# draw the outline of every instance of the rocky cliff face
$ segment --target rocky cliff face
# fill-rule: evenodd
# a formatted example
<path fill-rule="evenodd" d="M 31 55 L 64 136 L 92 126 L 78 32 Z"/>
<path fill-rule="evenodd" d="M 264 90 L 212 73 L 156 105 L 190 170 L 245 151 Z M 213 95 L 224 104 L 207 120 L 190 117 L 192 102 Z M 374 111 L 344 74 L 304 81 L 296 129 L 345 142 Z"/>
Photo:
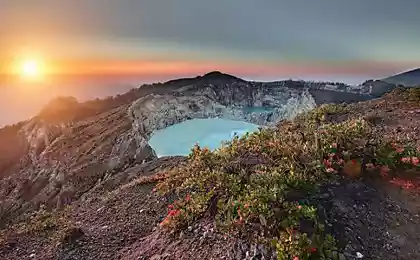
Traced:
<path fill-rule="evenodd" d="M 220 85 L 215 85 L 209 84 L 202 88 L 198 88 L 193 85 L 187 86 L 177 90 L 170 94 L 157 95 L 152 94 L 133 102 L 129 109 L 129 113 L 132 117 L 136 131 L 141 133 L 146 142 L 155 130 L 159 130 L 186 120 L 200 118 L 220 118 L 244 121 L 264 126 L 268 126 L 281 120 L 293 118 L 298 114 L 312 109 L 316 106 L 316 102 L 307 90 L 298 90 L 279 87 L 267 87 L 262 84 L 253 84 L 246 82 L 236 82 L 232 84 Z M 247 113 L 246 108 L 254 108 L 269 108 L 269 110 L 260 112 Z"/>
<path fill-rule="evenodd" d="M 318 102 L 309 91 L 302 88 L 290 88 L 281 85 L 249 82 L 222 73 L 211 73 L 203 77 L 179 80 L 139 88 L 117 98 L 78 104 L 72 101 L 71 106 L 59 106 L 62 111 L 58 114 L 43 110 L 43 114 L 23 123 L 0 131 L 1 148 L 0 161 L 0 223 L 4 226 L 12 220 L 18 220 L 23 213 L 35 210 L 44 203 L 49 209 L 59 208 L 83 198 L 98 196 L 97 192 L 112 189 L 142 174 L 147 174 L 143 169 L 156 169 L 162 162 L 147 143 L 153 131 L 190 119 L 217 117 L 244 121 L 260 125 L 268 126 L 280 120 L 292 118 L 300 113 L 314 108 Z M 258 113 L 248 113 L 244 109 L 250 107 L 267 107 L 271 110 Z"/>

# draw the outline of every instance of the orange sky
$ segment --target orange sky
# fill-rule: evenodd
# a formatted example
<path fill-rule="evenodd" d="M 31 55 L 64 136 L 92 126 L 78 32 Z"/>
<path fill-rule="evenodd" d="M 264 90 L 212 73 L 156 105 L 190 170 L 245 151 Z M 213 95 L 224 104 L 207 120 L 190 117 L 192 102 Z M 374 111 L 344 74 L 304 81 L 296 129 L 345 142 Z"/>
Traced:
<path fill-rule="evenodd" d="M 193 76 L 216 70 L 247 77 L 260 76 L 295 77 L 301 75 L 356 75 L 369 77 L 373 75 L 384 76 L 401 71 L 401 67 L 409 67 L 409 64 L 382 63 L 352 62 L 339 63 L 315 62 L 307 62 L 303 63 L 295 62 L 289 62 L 286 64 L 271 62 L 238 62 L 234 61 L 228 62 L 202 61 L 155 61 L 151 60 L 147 61 L 136 60 L 132 61 L 101 59 L 96 60 L 52 61 L 43 61 L 45 69 L 43 69 L 46 77 L 89 76 L 142 76 L 189 75 Z M 10 74 L 10 68 L 4 74 Z"/>

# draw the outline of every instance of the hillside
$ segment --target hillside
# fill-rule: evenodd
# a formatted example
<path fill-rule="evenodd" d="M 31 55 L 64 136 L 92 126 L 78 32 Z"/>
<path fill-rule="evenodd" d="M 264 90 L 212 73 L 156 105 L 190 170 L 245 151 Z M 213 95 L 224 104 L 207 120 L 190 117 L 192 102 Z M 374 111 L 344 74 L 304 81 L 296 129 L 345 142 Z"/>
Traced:
<path fill-rule="evenodd" d="M 409 71 L 405 72 L 389 77 L 382 79 L 382 81 L 398 85 L 411 86 L 419 86 L 420 84 L 420 69 L 416 69 Z"/>
<path fill-rule="evenodd" d="M 320 259 L 325 254 L 338 259 L 354 259 L 359 252 L 369 259 L 418 259 L 420 253 L 415 243 L 418 239 L 418 197 L 410 195 L 417 191 L 416 170 L 405 160 L 418 156 L 420 107 L 418 92 L 398 90 L 380 99 L 370 100 L 373 96 L 308 88 L 297 81 L 289 88 L 288 81 L 272 84 L 245 81 L 222 73 L 211 73 L 202 77 L 178 80 L 145 86 L 112 99 L 80 103 L 71 98 L 56 99 L 35 118 L 1 130 L 0 193 L 0 256 L 5 259 L 249 259 L 273 259 L 282 255 L 287 259 L 293 254 L 301 259 Z M 190 157 L 157 157 L 147 141 L 153 131 L 193 118 L 217 117 L 262 123 L 272 128 L 233 142 L 217 152 L 196 148 Z M 300 238 L 298 244 L 278 243 L 274 249 L 266 243 L 269 239 L 284 240 L 285 233 L 295 229 Z M 238 107 L 269 106 L 276 109 L 269 114 L 244 115 Z M 389 168 L 389 176 L 384 179 L 366 175 L 367 165 Z M 385 150 L 387 144 L 395 142 L 406 147 L 406 154 Z M 312 110 L 315 106 L 325 103 L 362 102 L 343 105 L 328 105 Z M 400 194 L 394 184 L 411 189 Z M 373 146 L 386 154 L 366 152 Z M 314 222 L 325 225 L 325 232 Z M 334 243 L 326 233 L 336 238 Z M 369 219 L 365 223 L 356 219 Z"/>

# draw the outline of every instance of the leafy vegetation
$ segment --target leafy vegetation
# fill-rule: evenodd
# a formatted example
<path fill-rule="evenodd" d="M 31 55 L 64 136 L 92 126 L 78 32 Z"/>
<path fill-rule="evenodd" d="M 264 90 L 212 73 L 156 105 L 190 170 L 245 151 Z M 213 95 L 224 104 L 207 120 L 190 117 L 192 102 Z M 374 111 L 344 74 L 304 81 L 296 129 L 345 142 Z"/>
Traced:
<path fill-rule="evenodd" d="M 407 92 L 406 91 L 406 96 L 407 100 L 414 102 L 420 103 L 420 88 L 409 88 Z"/>
<path fill-rule="evenodd" d="M 45 208 L 41 207 L 41 209 L 29 215 L 27 220 L 16 224 L 0 232 L 2 239 L 0 239 L 0 244 L 4 243 L 9 234 L 18 235 L 27 235 L 47 238 L 52 243 L 57 245 L 59 244 L 71 242 L 83 235 L 81 229 L 76 227 L 75 225 L 67 215 L 65 210 L 61 211 L 47 211 Z"/>
<path fill-rule="evenodd" d="M 327 123 L 327 118 L 328 116 L 347 112 L 347 107 L 343 104 L 324 104 L 313 110 L 299 117 L 298 118 L 297 120 L 303 121 L 308 124 L 321 123 Z"/>
<path fill-rule="evenodd" d="M 176 192 L 181 198 L 169 206 L 167 217 L 159 224 L 165 229 L 175 230 L 183 228 L 204 217 L 209 217 L 215 220 L 220 228 L 232 234 L 246 236 L 250 239 L 269 244 L 277 251 L 278 259 L 334 259 L 338 257 L 335 239 L 325 232 L 323 225 L 318 217 L 315 205 L 304 204 L 302 199 L 310 192 L 315 191 L 318 186 L 342 174 L 358 176 L 365 172 L 373 175 L 377 172 L 383 175 L 398 167 L 419 167 L 419 149 L 405 147 L 375 138 L 370 124 L 362 119 L 350 119 L 339 124 L 331 124 L 323 120 L 324 113 L 343 113 L 347 110 L 344 105 L 325 105 L 308 113 L 295 122 L 285 122 L 276 129 L 266 129 L 233 140 L 214 152 L 194 146 L 188 162 L 173 170 L 157 185 L 157 190 L 161 195 Z"/>

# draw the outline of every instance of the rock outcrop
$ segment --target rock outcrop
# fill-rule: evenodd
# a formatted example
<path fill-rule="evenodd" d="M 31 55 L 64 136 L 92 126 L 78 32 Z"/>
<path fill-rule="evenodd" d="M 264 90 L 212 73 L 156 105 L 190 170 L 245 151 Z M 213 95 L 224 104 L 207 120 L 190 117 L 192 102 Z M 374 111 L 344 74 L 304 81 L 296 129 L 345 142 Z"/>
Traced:
<path fill-rule="evenodd" d="M 134 129 L 140 134 L 144 141 L 139 141 L 139 145 L 145 145 L 153 132 L 190 119 L 220 118 L 243 121 L 263 126 L 270 126 L 283 119 L 290 119 L 294 117 L 298 114 L 312 109 L 316 106 L 316 102 L 307 89 L 298 90 L 275 86 L 269 88 L 263 84 L 256 84 L 241 81 L 231 84 L 216 85 L 210 84 L 199 88 L 193 84 L 179 89 L 170 94 L 152 94 L 139 99 L 132 104 L 129 109 L 129 113 L 133 120 Z M 268 108 L 268 110 L 259 112 L 247 112 L 246 108 Z"/>

